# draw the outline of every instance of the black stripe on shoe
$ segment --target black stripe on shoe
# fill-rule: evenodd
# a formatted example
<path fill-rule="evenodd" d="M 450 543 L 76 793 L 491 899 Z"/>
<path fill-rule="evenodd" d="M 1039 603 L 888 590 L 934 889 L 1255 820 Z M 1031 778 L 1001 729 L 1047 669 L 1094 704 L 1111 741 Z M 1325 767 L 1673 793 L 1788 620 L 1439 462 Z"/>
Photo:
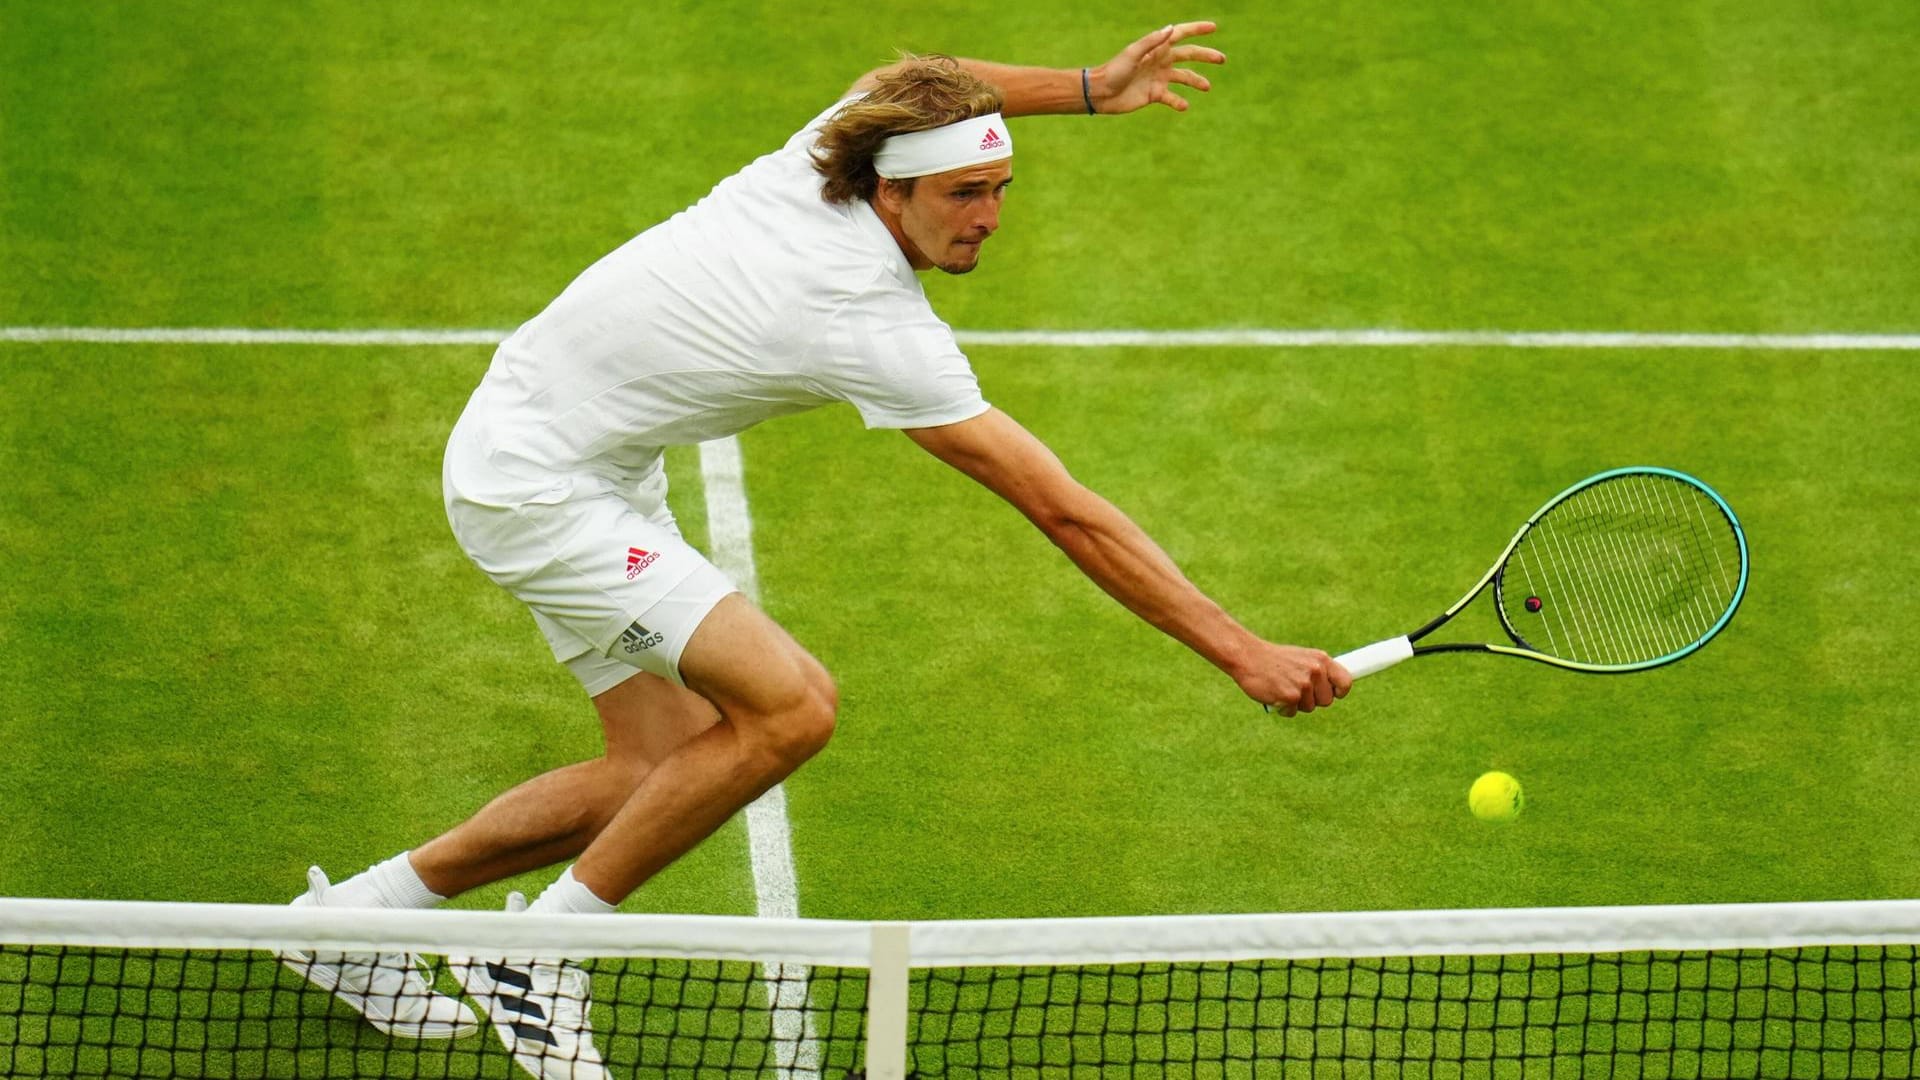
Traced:
<path fill-rule="evenodd" d="M 542 1007 L 515 995 L 503 994 L 496 994 L 495 998 L 503 1009 L 543 1021 L 547 1019 L 547 1015 Z"/>
<path fill-rule="evenodd" d="M 529 973 L 520 969 L 510 967 L 494 962 L 487 962 L 488 975 L 497 983 L 503 983 L 517 988 L 523 991 L 529 991 L 534 987 Z"/>
<path fill-rule="evenodd" d="M 526 1023 L 515 1022 L 508 1025 L 518 1038 L 540 1042 L 548 1046 L 557 1048 L 557 1041 L 553 1034 L 545 1027 Z"/>

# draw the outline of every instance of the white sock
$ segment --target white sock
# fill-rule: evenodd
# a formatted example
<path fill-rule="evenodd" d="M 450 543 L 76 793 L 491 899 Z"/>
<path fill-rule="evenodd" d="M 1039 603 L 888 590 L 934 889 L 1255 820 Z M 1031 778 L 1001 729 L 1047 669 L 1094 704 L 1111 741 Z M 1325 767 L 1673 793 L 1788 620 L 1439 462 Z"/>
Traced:
<path fill-rule="evenodd" d="M 411 908 L 429 908 L 437 906 L 445 899 L 428 888 L 414 869 L 405 851 L 331 887 L 327 895 L 329 905 L 349 907 Z"/>
<path fill-rule="evenodd" d="M 616 905 L 607 903 L 574 877 L 573 869 L 570 867 L 527 908 L 530 913 L 606 914 L 616 910 Z"/>

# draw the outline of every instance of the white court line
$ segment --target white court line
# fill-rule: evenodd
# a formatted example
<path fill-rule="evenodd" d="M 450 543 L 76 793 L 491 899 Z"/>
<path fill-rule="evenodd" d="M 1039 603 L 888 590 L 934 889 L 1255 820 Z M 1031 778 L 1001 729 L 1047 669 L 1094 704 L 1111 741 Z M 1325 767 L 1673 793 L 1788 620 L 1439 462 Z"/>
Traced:
<path fill-rule="evenodd" d="M 1423 347 L 1772 350 L 1844 351 L 1920 351 L 1920 335 L 1854 334 L 1774 335 L 1694 333 L 1450 331 L 1418 331 L 1379 329 L 1290 330 L 1280 329 L 1219 330 L 1007 331 L 960 331 L 956 335 L 962 345 L 996 346 L 1113 347 L 1121 346 L 1310 348 L 1317 347 Z"/>
<path fill-rule="evenodd" d="M 497 345 L 510 331 L 479 329 L 449 330 L 389 329 L 334 330 L 162 327 L 138 328 L 84 327 L 0 327 L 0 342 L 57 343 L 259 345 L 376 346 L 424 346 Z"/>
<path fill-rule="evenodd" d="M 736 437 L 700 443 L 700 461 L 708 517 L 709 545 L 714 563 L 757 605 L 759 594 L 741 452 Z M 777 784 L 747 808 L 746 817 L 758 916 L 765 918 L 790 919 L 799 918 L 797 886 L 783 786 Z M 819 1042 L 811 1011 L 807 1009 L 810 970 L 804 965 L 770 963 L 765 966 L 765 978 L 773 1009 L 775 1067 L 782 1080 L 817 1080 L 820 1074 Z"/>
<path fill-rule="evenodd" d="M 1385 329 L 1249 329 L 1201 330 L 960 330 L 954 335 L 962 346 L 1118 347 L 1391 348 L 1433 348 L 1682 349 L 1828 351 L 1920 351 L 1920 334 L 1761 334 L 1550 331 L 1428 331 Z M 236 328 L 178 328 L 44 327 L 0 327 L 0 342 L 365 346 L 494 346 L 511 331 L 484 329 L 391 329 L 301 330 Z"/>

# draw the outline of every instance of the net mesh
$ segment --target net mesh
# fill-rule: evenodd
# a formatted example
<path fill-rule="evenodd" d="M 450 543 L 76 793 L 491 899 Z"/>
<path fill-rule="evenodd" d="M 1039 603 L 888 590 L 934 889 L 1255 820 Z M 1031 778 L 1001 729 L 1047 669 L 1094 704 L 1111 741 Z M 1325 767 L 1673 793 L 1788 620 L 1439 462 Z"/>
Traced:
<path fill-rule="evenodd" d="M 1797 905 L 1782 924 L 1803 928 L 1808 907 L 1839 914 L 1798 944 L 1723 946 L 1715 909 L 1674 909 L 1708 941 L 1703 947 L 1422 954 L 1426 951 L 1526 943 L 1501 929 L 1513 913 L 1471 913 L 1450 946 L 1420 931 L 1419 914 L 1375 917 L 1356 933 L 1291 916 L 1209 926 L 1202 920 L 1130 920 L 1104 927 L 1090 945 L 1080 923 L 925 924 L 907 980 L 906 1062 L 910 1075 L 964 1078 L 1215 1078 L 1910 1077 L 1920 1070 L 1916 947 L 1920 937 L 1920 905 L 1880 906 L 1861 924 L 1848 905 Z M 342 1001 L 282 963 L 286 950 L 136 946 L 125 942 L 182 935 L 119 925 L 111 946 L 32 941 L 33 929 L 9 925 L 0 905 L 0 1075 L 34 1077 L 513 1077 L 529 1075 L 488 1026 L 456 1038 L 416 1039 L 383 1034 Z M 856 1075 L 867 1065 L 869 971 L 860 963 L 799 963 L 790 949 L 770 960 L 605 954 L 583 960 L 591 975 L 591 1040 L 607 1070 L 553 1068 L 551 1076 L 816 1078 Z M 673 919 L 617 915 L 598 922 L 632 926 L 636 949 L 683 939 Z M 1410 955 L 1256 956 L 1259 951 L 1376 951 L 1380 931 L 1407 939 Z M 1577 912 L 1546 937 L 1556 940 L 1590 931 L 1597 945 L 1618 943 L 1617 920 L 1583 926 Z M 450 996 L 463 989 L 445 962 L 427 967 L 423 978 Z M 763 935 L 709 951 L 743 955 L 760 949 Z M 990 963 L 988 959 L 1024 955 L 1063 962 Z M 470 921 L 457 928 L 466 939 L 490 937 Z"/>
<path fill-rule="evenodd" d="M 1502 568 L 1499 593 L 1503 620 L 1520 640 L 1541 653 L 1585 664 L 1614 667 L 1639 664 L 1683 652 L 1709 634 L 1736 600 L 1742 576 L 1742 553 L 1737 533 L 1717 501 L 1693 484 L 1665 474 L 1636 472 L 1611 477 L 1583 489 L 1550 508 L 1522 538 Z"/>
<path fill-rule="evenodd" d="M 963 1077 L 1271 1077 L 1275 1078 L 1825 1077 L 1912 1076 L 1916 1067 L 1913 950 L 1880 948 L 1341 960 L 928 972 L 909 1057 L 919 1075 Z"/>

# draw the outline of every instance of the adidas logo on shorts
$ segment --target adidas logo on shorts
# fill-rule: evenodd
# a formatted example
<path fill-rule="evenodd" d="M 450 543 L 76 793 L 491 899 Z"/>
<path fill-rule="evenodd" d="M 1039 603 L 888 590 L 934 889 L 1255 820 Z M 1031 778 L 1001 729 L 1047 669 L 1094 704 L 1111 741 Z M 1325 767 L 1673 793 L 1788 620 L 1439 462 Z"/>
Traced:
<path fill-rule="evenodd" d="M 636 620 L 628 629 L 621 634 L 620 640 L 625 653 L 632 654 L 656 647 L 664 641 L 664 633 L 649 630 Z"/>
<path fill-rule="evenodd" d="M 628 551 L 626 576 L 628 580 L 633 580 L 659 557 L 659 552 L 652 552 L 636 547 L 630 547 Z"/>

